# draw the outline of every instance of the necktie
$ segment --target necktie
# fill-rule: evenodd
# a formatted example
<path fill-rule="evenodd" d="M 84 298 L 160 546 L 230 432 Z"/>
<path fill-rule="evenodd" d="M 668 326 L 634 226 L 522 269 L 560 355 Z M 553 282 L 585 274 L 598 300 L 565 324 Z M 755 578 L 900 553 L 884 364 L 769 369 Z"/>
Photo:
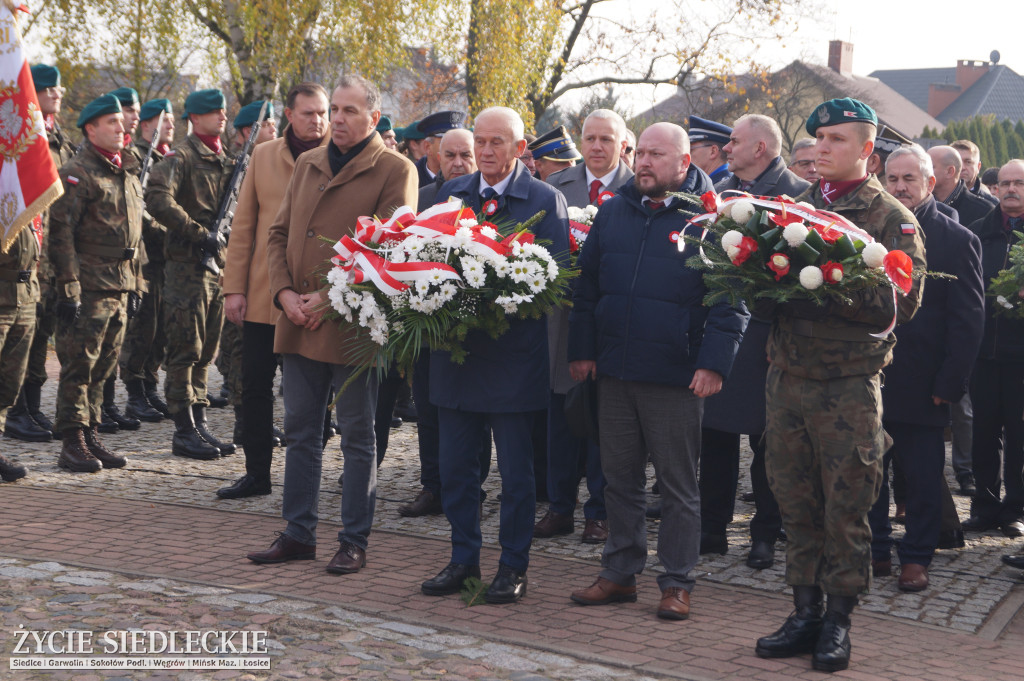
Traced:
<path fill-rule="evenodd" d="M 1008 223 L 1009 228 L 1011 232 L 1020 230 L 1024 224 L 1024 216 L 1018 216 L 1009 218 Z"/>
<path fill-rule="evenodd" d="M 647 205 L 652 212 L 659 210 L 665 206 L 665 201 L 656 201 L 650 200 L 652 201 L 648 201 Z"/>
<path fill-rule="evenodd" d="M 602 185 L 602 181 L 596 179 L 591 182 L 589 192 L 589 201 L 592 205 L 596 201 L 600 193 L 600 189 Z"/>
<path fill-rule="evenodd" d="M 482 200 L 485 202 L 489 200 L 493 199 L 498 195 L 496 191 L 491 187 L 486 187 L 481 193 Z"/>

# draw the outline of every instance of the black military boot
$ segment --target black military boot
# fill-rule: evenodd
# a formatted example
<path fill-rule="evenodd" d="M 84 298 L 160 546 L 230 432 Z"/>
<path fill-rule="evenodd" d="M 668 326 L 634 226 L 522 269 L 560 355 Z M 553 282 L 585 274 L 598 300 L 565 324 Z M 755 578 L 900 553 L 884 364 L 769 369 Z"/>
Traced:
<path fill-rule="evenodd" d="M 848 669 L 851 650 L 849 631 L 851 623 L 850 616 L 857 603 L 857 596 L 846 597 L 829 594 L 827 609 L 812 659 L 812 666 L 815 670 L 833 672 Z"/>
<path fill-rule="evenodd" d="M 145 388 L 141 379 L 129 379 L 124 381 L 126 389 L 128 393 L 128 399 L 124 413 L 128 417 L 151 423 L 155 423 L 163 420 L 163 414 L 152 406 L 150 404 L 146 398 Z"/>
<path fill-rule="evenodd" d="M 106 448 L 104 444 L 98 438 L 97 426 L 94 424 L 90 429 L 84 429 L 83 434 L 88 451 L 97 459 L 102 463 L 103 467 L 108 469 L 121 468 L 126 465 L 126 458 L 115 453 Z"/>
<path fill-rule="evenodd" d="M 236 449 L 235 445 L 231 443 L 226 443 L 219 440 L 210 433 L 207 426 L 206 409 L 204 405 L 197 404 L 192 406 L 192 412 L 196 429 L 204 440 L 218 449 L 221 456 L 227 456 L 234 453 Z"/>
<path fill-rule="evenodd" d="M 15 404 L 9 409 L 5 429 L 6 437 L 28 442 L 48 442 L 52 440 L 52 433 L 39 425 L 31 416 L 29 409 L 27 408 L 25 391 L 22 390 Z"/>
<path fill-rule="evenodd" d="M 131 431 L 140 429 L 141 423 L 138 419 L 127 416 L 121 413 L 115 402 L 115 378 L 113 373 L 104 384 L 104 394 L 102 407 L 101 411 L 104 413 L 104 422 L 108 419 L 117 424 L 117 429 Z"/>
<path fill-rule="evenodd" d="M 787 618 L 782 627 L 772 634 L 758 639 L 755 651 L 758 656 L 764 658 L 777 658 L 790 657 L 815 651 L 822 629 L 822 591 L 818 586 L 793 586 L 793 596 L 795 611 Z"/>
<path fill-rule="evenodd" d="M 102 468 L 102 464 L 89 450 L 84 438 L 84 429 L 79 427 L 63 430 L 62 447 L 58 459 L 58 466 L 63 469 L 74 472 L 97 472 Z"/>
<path fill-rule="evenodd" d="M 144 389 L 147 403 L 162 414 L 166 418 L 172 418 L 167 405 L 160 396 L 158 390 L 158 384 L 154 382 L 143 381 Z"/>
<path fill-rule="evenodd" d="M 223 394 L 223 389 L 218 396 L 208 392 L 207 397 L 210 408 L 224 408 L 228 405 L 229 401 Z"/>
<path fill-rule="evenodd" d="M 245 446 L 244 438 L 245 430 L 244 416 L 242 408 L 239 404 L 233 407 L 234 415 L 233 441 L 236 445 Z"/>
<path fill-rule="evenodd" d="M 12 482 L 27 476 L 27 470 L 22 466 L 15 464 L 4 457 L 0 454 L 0 478 L 6 482 Z"/>
<path fill-rule="evenodd" d="M 41 392 L 42 384 L 26 383 L 23 386 L 23 393 L 25 397 L 25 405 L 33 421 L 43 429 L 51 433 L 51 438 L 57 438 L 52 421 L 41 411 Z"/>
<path fill-rule="evenodd" d="M 220 450 L 204 440 L 196 428 L 191 408 L 186 407 L 173 416 L 176 428 L 172 441 L 172 455 L 202 460 L 212 460 L 220 457 Z"/>

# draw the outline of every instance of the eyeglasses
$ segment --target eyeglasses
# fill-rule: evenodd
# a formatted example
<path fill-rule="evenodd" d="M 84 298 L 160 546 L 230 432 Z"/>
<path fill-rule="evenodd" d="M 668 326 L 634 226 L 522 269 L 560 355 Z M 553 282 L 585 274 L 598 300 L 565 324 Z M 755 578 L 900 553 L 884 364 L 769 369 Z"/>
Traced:
<path fill-rule="evenodd" d="M 998 182 L 998 187 L 1002 189 L 1006 189 L 1012 187 L 1020 189 L 1024 187 L 1024 179 L 1019 179 L 1015 180 L 1006 180 Z"/>
<path fill-rule="evenodd" d="M 812 166 L 816 163 L 814 160 L 799 160 L 801 161 L 796 161 L 791 164 L 790 167 L 797 167 L 804 168 Z"/>
<path fill-rule="evenodd" d="M 704 143 L 702 144 L 692 144 L 691 147 L 691 151 L 697 149 L 709 147 L 714 146 L 720 146 L 715 144 L 709 143 Z"/>

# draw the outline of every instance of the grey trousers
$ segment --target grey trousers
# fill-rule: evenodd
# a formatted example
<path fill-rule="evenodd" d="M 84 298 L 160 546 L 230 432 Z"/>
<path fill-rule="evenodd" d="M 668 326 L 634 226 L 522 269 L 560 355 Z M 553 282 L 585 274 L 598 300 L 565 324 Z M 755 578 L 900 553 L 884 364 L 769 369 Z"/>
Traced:
<path fill-rule="evenodd" d="M 286 536 L 303 543 L 315 545 L 322 466 L 324 425 L 330 387 L 343 385 L 356 368 L 311 360 L 296 354 L 283 354 L 284 426 L 288 436 L 282 509 L 282 516 L 287 523 Z M 371 370 L 353 381 L 337 399 L 336 407 L 338 423 L 341 427 L 341 447 L 344 464 L 344 478 L 341 503 L 341 520 L 344 526 L 338 535 L 339 542 L 349 542 L 366 550 L 374 515 L 376 492 L 376 464 L 374 418 L 378 384 L 376 373 Z"/>
<path fill-rule="evenodd" d="M 965 477 L 973 475 L 972 462 L 972 443 L 973 409 L 969 392 L 965 394 L 960 401 L 951 405 L 952 423 L 951 428 L 952 438 L 951 461 L 955 476 L 959 482 Z"/>
<path fill-rule="evenodd" d="M 601 463 L 607 483 L 605 494 L 609 535 L 602 557 L 602 577 L 621 585 L 635 585 L 635 576 L 644 569 L 647 557 L 646 495 L 646 466 L 649 456 L 654 465 L 661 492 L 662 514 L 658 538 L 657 555 L 666 572 L 657 577 L 659 588 L 680 587 L 690 592 L 696 583 L 691 573 L 699 558 L 700 510 L 697 474 L 700 450 L 703 401 L 686 388 L 602 377 L 598 384 Z"/>

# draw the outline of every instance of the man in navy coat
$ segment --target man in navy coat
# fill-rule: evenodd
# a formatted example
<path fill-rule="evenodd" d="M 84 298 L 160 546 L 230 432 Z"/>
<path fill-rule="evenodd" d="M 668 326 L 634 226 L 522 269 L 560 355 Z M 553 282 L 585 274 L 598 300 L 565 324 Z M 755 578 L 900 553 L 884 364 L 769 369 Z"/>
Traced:
<path fill-rule="evenodd" d="M 456 594 L 467 577 L 480 577 L 479 558 L 481 545 L 479 431 L 488 424 L 492 429 L 502 483 L 499 540 L 502 550 L 497 574 L 484 596 L 488 603 L 507 603 L 519 600 L 525 593 L 536 500 L 531 433 L 537 411 L 547 409 L 549 397 L 549 367 L 546 319 L 511 319 L 508 331 L 496 340 L 482 332 L 469 333 L 464 344 L 469 354 L 461 365 L 453 362 L 447 352 L 433 352 L 430 364 L 430 401 L 439 408 L 441 493 L 443 508 L 452 528 L 451 562 L 435 577 L 421 584 L 424 595 Z M 479 171 L 445 183 L 436 197 L 440 202 L 457 197 L 477 213 L 493 199 L 498 209 L 489 220 L 522 222 L 545 210 L 545 217 L 531 229 L 556 257 L 567 255 L 569 247 L 566 201 L 556 189 L 533 177 L 517 157 L 525 150 L 524 125 L 517 113 L 505 107 L 491 107 L 475 116 L 474 149 Z"/>
<path fill-rule="evenodd" d="M 702 273 L 685 265 L 688 257 L 696 252 L 692 246 L 679 254 L 675 241 L 688 229 L 687 220 L 703 208 L 670 192 L 700 195 L 713 189 L 708 175 L 690 162 L 689 140 L 684 129 L 672 123 L 656 123 L 642 132 L 637 149 L 634 177 L 600 207 L 579 259 L 581 273 L 573 299 L 568 348 L 571 375 L 576 381 L 592 375 L 598 380 L 601 464 L 607 481 L 605 496 L 609 534 L 602 557 L 603 569 L 594 584 L 571 594 L 572 600 L 585 606 L 637 600 L 636 577 L 646 565 L 645 472 L 648 456 L 653 461 L 662 495 L 662 517 L 658 540 L 658 558 L 666 571 L 657 577 L 661 595 L 656 616 L 678 621 L 688 618 L 699 546 L 700 522 L 697 464 L 700 454 L 700 428 L 703 399 L 721 390 L 723 380 L 728 376 L 749 317 L 746 310 L 721 303 L 708 308 L 702 304 L 706 293 Z"/>
<path fill-rule="evenodd" d="M 981 243 L 976 235 L 938 211 L 931 190 L 935 183 L 931 157 L 918 145 L 895 150 L 886 161 L 887 190 L 916 215 L 927 240 L 928 270 L 955 275 L 953 280 L 933 279 L 926 282 L 926 294 L 915 317 L 895 330 L 897 340 L 882 392 L 884 427 L 894 441 L 884 460 L 886 466 L 894 456 L 906 474 L 906 533 L 898 548 L 901 569 L 897 587 L 903 591 L 922 591 L 929 585 L 928 568 L 939 540 L 943 498 L 951 505 L 952 501 L 943 479 L 945 459 L 944 428 L 950 424 L 950 405 L 957 403 L 966 392 L 984 328 L 984 294 L 981 269 Z M 888 476 L 883 474 L 881 494 L 868 515 L 872 530 L 872 562 L 876 577 L 889 567 L 892 542 L 890 535 Z"/>

